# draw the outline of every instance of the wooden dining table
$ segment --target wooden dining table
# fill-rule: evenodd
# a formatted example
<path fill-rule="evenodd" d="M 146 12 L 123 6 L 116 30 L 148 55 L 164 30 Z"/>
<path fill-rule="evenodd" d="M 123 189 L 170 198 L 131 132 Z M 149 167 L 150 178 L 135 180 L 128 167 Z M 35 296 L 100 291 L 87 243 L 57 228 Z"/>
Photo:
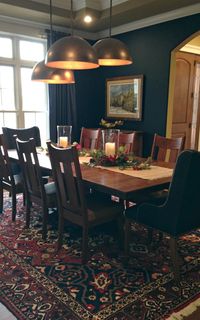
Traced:
<path fill-rule="evenodd" d="M 129 200 L 133 197 L 135 193 L 140 192 L 147 189 L 152 190 L 160 190 L 169 186 L 172 176 L 156 178 L 154 179 L 144 179 L 124 174 L 123 169 L 119 172 L 115 172 L 111 171 L 106 168 L 92 167 L 85 164 L 81 164 L 81 169 L 83 181 L 86 186 L 95 190 L 118 197 L 123 200 Z M 48 155 L 43 152 L 39 152 L 38 157 L 41 168 L 51 170 L 51 165 L 50 160 Z M 14 161 L 19 161 L 18 156 L 16 150 L 8 150 L 8 154 L 10 159 Z M 155 165 L 162 167 L 173 168 L 173 165 L 165 162 L 156 162 Z"/>

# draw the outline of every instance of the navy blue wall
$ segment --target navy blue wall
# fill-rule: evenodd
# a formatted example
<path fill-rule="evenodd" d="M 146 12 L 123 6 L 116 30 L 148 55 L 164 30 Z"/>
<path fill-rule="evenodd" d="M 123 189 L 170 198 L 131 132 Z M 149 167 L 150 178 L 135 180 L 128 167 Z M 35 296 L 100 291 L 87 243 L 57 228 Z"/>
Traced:
<path fill-rule="evenodd" d="M 144 141 L 144 155 L 148 155 L 151 148 L 152 139 L 154 132 L 165 136 L 167 110 L 170 60 L 171 51 L 184 40 L 192 34 L 200 30 L 200 14 L 195 15 L 163 23 L 126 33 L 118 36 L 119 39 L 126 43 L 129 48 L 134 61 L 133 65 L 122 67 L 101 67 L 95 70 L 85 71 L 79 71 L 75 73 L 76 81 L 76 97 L 78 112 L 79 127 L 83 126 L 90 127 L 98 127 L 100 119 L 105 116 L 105 79 L 114 77 L 140 74 L 144 74 L 143 107 L 143 116 L 141 122 L 133 121 L 126 121 L 123 127 L 124 129 L 141 130 L 145 132 Z"/>

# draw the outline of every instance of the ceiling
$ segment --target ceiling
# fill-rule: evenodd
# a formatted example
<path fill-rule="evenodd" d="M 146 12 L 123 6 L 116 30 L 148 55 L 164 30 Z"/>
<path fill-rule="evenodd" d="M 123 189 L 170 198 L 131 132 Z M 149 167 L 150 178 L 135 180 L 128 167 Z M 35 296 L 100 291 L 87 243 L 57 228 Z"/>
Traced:
<path fill-rule="evenodd" d="M 112 34 L 116 34 L 135 29 L 138 27 L 145 26 L 145 20 L 149 25 L 156 23 L 169 20 L 188 15 L 200 12 L 200 0 L 117 0 L 113 0 L 112 11 Z M 110 0 L 73 0 L 73 19 L 74 29 L 89 33 L 97 36 L 108 35 L 109 17 L 109 10 Z M 50 0 L 1 0 L 0 5 L 0 18 L 8 19 L 16 19 L 20 22 L 25 23 L 23 22 L 35 23 L 49 26 L 49 6 Z M 70 0 L 52 0 L 53 12 L 53 28 L 69 29 L 71 23 Z M 83 18 L 86 14 L 90 14 L 93 18 L 93 21 L 89 24 L 83 23 Z M 154 23 L 152 18 L 156 18 Z"/>

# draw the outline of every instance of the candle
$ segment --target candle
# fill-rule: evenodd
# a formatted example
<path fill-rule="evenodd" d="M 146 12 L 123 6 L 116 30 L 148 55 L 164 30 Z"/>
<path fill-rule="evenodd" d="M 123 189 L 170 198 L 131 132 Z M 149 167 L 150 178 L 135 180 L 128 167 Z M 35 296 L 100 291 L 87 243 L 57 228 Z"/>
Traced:
<path fill-rule="evenodd" d="M 115 155 L 115 143 L 110 142 L 106 142 L 108 143 L 105 143 L 105 154 L 106 156 Z"/>
<path fill-rule="evenodd" d="M 68 137 L 64 136 L 60 136 L 59 139 L 59 146 L 62 147 L 66 148 L 68 145 Z"/>

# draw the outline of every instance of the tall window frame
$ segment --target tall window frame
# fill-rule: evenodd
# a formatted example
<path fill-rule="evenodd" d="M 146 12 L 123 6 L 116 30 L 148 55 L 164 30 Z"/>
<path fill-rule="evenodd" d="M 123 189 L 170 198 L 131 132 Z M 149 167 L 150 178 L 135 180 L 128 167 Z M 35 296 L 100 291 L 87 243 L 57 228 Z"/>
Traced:
<path fill-rule="evenodd" d="M 12 57 L 5 57 L 0 55 L 0 67 L 5 66 L 13 68 L 14 78 L 14 84 L 13 88 L 14 92 L 14 108 L 2 108 L 2 104 L 0 102 L 0 127 L 3 126 L 14 127 L 9 119 L 11 119 L 13 113 L 16 114 L 16 128 L 23 128 L 27 127 L 26 123 L 29 117 L 33 120 L 28 121 L 28 126 L 37 125 L 41 130 L 41 139 L 44 143 L 49 136 L 49 113 L 48 88 L 47 84 L 41 83 L 37 83 L 42 93 L 43 98 L 42 109 L 36 106 L 31 109 L 31 107 L 26 108 L 23 105 L 23 99 L 22 86 L 24 85 L 22 82 L 22 70 L 26 70 L 24 69 L 27 68 L 28 73 L 38 61 L 25 59 L 26 60 L 21 59 L 20 54 L 20 43 L 22 44 L 23 41 L 28 42 L 35 44 L 39 44 L 40 48 L 42 45 L 44 55 L 39 61 L 43 60 L 47 47 L 47 41 L 44 39 L 30 37 L 13 34 L 0 33 L 0 39 L 11 39 L 12 43 Z M 0 84 L 0 92 L 2 89 L 1 82 Z M 33 87 L 36 85 L 32 81 Z M 1 98 L 2 100 L 1 91 L 0 93 Z M 40 120 L 38 124 L 37 119 Z"/>

